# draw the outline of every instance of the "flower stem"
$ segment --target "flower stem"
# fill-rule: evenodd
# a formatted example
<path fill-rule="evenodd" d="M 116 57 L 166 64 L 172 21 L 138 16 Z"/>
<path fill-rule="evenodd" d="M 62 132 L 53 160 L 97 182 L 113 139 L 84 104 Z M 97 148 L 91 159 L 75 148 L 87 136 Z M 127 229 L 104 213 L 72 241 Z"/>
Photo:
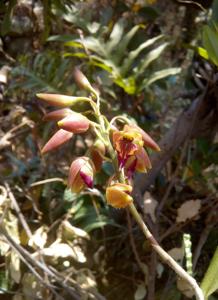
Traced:
<path fill-rule="evenodd" d="M 138 212 L 134 204 L 133 203 L 128 206 L 129 210 L 141 229 L 143 233 L 149 242 L 152 247 L 155 251 L 160 257 L 164 263 L 168 264 L 176 273 L 180 278 L 187 282 L 191 286 L 194 291 L 197 300 L 204 300 L 203 292 L 202 291 L 198 285 L 195 279 L 191 276 L 173 259 L 158 243 L 151 233 Z"/>
<path fill-rule="evenodd" d="M 128 207 L 128 208 L 133 217 L 138 224 L 142 231 L 144 235 L 154 250 L 160 257 L 164 263 L 168 264 L 175 272 L 179 277 L 185 281 L 191 286 L 194 291 L 197 300 L 204 300 L 204 296 L 202 291 L 195 279 L 191 276 L 171 257 L 158 243 L 151 233 L 138 212 L 133 202 Z M 98 107 L 97 111 L 97 115 L 99 123 L 101 127 L 101 133 L 105 140 L 108 152 L 112 160 L 112 163 L 116 172 L 121 183 L 126 183 L 125 177 L 123 173 L 119 170 L 118 165 L 116 152 L 115 152 L 111 143 L 110 138 L 108 132 L 105 128 L 104 119 L 100 112 L 100 99 L 97 99 L 97 107 Z"/>

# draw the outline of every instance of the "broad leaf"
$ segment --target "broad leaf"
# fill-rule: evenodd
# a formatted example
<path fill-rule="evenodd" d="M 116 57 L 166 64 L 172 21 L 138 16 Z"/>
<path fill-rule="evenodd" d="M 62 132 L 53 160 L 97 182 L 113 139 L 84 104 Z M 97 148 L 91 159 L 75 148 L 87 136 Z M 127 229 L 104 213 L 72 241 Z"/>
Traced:
<path fill-rule="evenodd" d="M 215 30 L 211 29 L 207 24 L 203 29 L 203 42 L 204 46 L 208 52 L 209 58 L 217 67 L 218 65 L 218 34 Z"/>
<path fill-rule="evenodd" d="M 143 88 L 146 87 L 147 87 L 153 83 L 159 80 L 169 76 L 175 75 L 181 72 L 181 68 L 167 68 L 169 69 L 165 69 L 158 71 L 154 72 L 150 78 L 144 80 L 143 84 Z"/>
<path fill-rule="evenodd" d="M 138 48 L 130 52 L 128 56 L 124 61 L 123 68 L 122 66 L 121 71 L 123 75 L 124 77 L 127 71 L 128 72 L 129 69 L 135 60 L 142 51 L 153 44 L 157 41 L 164 37 L 162 36 L 164 35 L 160 35 L 156 37 L 148 40 L 141 44 L 140 44 Z"/>
<path fill-rule="evenodd" d="M 140 67 L 138 68 L 136 68 L 136 77 L 139 77 L 150 64 L 157 59 L 158 59 L 161 54 L 169 44 L 170 43 L 165 43 L 159 46 L 155 49 L 150 51 L 143 59 L 143 61 Z"/>
<path fill-rule="evenodd" d="M 109 53 L 113 51 L 114 49 L 119 43 L 122 37 L 124 29 L 124 20 L 122 19 L 115 24 L 111 33 L 110 36 L 109 40 L 106 45 Z"/>
<path fill-rule="evenodd" d="M 206 299 L 218 289 L 218 247 L 217 247 L 213 257 L 208 268 L 201 284 L 201 287 L 203 291 L 204 295 Z"/>
<path fill-rule="evenodd" d="M 138 30 L 142 25 L 136 25 L 122 38 L 121 42 L 118 46 L 116 50 L 116 55 L 114 59 L 115 59 L 116 63 L 120 63 L 123 56 L 123 52 L 124 54 L 131 40 L 134 36 Z"/>

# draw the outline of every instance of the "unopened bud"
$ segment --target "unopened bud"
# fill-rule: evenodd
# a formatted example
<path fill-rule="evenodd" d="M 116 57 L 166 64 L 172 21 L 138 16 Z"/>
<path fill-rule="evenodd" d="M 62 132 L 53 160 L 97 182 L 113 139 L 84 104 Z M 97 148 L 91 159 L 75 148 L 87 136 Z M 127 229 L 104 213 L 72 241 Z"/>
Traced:
<path fill-rule="evenodd" d="M 43 148 L 42 147 L 41 153 L 44 154 L 50 151 L 54 150 L 60 146 L 65 143 L 72 138 L 73 134 L 72 132 L 66 131 L 62 129 L 60 129 L 52 136 Z"/>
<path fill-rule="evenodd" d="M 52 94 L 40 93 L 35 95 L 40 99 L 44 101 L 48 104 L 54 106 L 67 107 L 72 105 L 81 100 L 81 97 L 67 96 L 68 95 Z"/>
<path fill-rule="evenodd" d="M 73 161 L 71 165 L 69 173 L 68 184 L 69 188 L 71 188 L 72 192 L 78 193 L 83 189 L 86 187 L 92 188 L 93 186 L 93 178 L 95 170 L 94 166 L 91 160 L 87 157 L 80 157 Z"/>
<path fill-rule="evenodd" d="M 74 133 L 82 133 L 87 131 L 89 127 L 90 123 L 90 121 L 86 117 L 79 113 L 73 112 L 72 110 L 72 113 L 68 116 L 58 122 L 58 126 L 63 129 Z"/>
<path fill-rule="evenodd" d="M 82 73 L 80 69 L 76 67 L 74 70 L 74 77 L 77 84 L 80 88 L 86 90 L 90 92 L 96 96 L 98 92 L 94 89 L 88 80 L 86 76 Z"/>
<path fill-rule="evenodd" d="M 62 109 L 56 110 L 48 113 L 46 114 L 45 115 L 43 118 L 44 121 L 57 121 L 62 119 L 71 114 L 72 114 L 72 110 L 68 108 L 64 108 Z"/>

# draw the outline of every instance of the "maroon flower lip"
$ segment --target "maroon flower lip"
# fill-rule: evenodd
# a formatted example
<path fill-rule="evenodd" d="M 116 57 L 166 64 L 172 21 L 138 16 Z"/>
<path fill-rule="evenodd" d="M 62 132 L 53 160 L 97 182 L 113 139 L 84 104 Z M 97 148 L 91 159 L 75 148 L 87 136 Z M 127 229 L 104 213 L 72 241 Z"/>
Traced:
<path fill-rule="evenodd" d="M 85 184 L 90 188 L 93 188 L 93 178 L 90 176 L 81 171 L 80 170 L 80 175 Z"/>

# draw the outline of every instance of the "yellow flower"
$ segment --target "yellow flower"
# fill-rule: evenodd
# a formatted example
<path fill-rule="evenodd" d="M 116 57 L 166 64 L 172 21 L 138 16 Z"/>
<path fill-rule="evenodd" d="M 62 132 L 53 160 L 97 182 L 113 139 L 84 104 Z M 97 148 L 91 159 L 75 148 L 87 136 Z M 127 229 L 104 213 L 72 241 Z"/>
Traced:
<path fill-rule="evenodd" d="M 116 183 L 106 188 L 106 195 L 107 203 L 112 206 L 116 208 L 124 208 L 128 206 L 129 204 L 133 202 L 133 199 L 131 195 L 130 194 L 132 191 L 132 186 L 125 184 L 120 183 Z"/>

